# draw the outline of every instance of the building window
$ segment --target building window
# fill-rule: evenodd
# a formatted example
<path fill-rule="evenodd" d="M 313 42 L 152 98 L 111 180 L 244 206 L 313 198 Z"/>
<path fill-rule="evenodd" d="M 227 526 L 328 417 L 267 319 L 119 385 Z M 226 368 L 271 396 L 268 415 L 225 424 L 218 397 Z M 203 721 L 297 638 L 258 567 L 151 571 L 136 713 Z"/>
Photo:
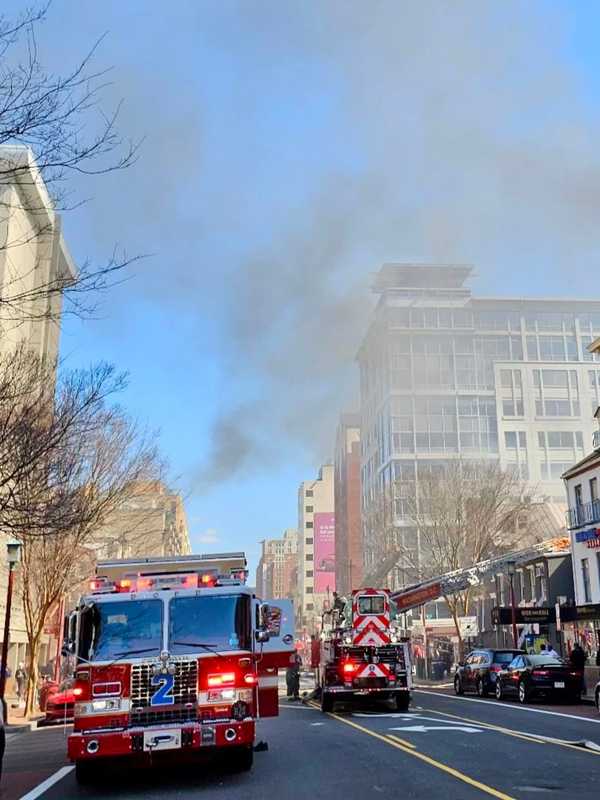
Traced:
<path fill-rule="evenodd" d="M 590 496 L 591 502 L 596 502 L 598 499 L 598 481 L 595 476 L 594 478 L 590 479 L 589 483 L 590 489 Z"/>
<path fill-rule="evenodd" d="M 580 508 L 583 504 L 582 490 L 582 486 L 583 485 L 579 484 L 574 487 L 575 504 L 577 508 Z"/>
<path fill-rule="evenodd" d="M 313 577 L 313 570 L 307 570 L 305 574 L 307 578 L 309 578 Z"/>
<path fill-rule="evenodd" d="M 589 566 L 589 562 L 588 558 L 586 558 L 581 560 L 581 568 L 583 585 L 584 595 L 584 603 L 591 603 L 591 592 L 590 581 Z"/>
<path fill-rule="evenodd" d="M 313 522 L 311 521 L 307 522 L 306 521 L 305 527 L 308 529 L 312 529 L 313 527 Z"/>
<path fill-rule="evenodd" d="M 314 607 L 312 603 L 307 603 L 305 607 L 306 611 L 312 611 Z"/>
<path fill-rule="evenodd" d="M 308 499 L 308 497 L 313 497 L 313 490 L 306 490 L 305 495 Z"/>
<path fill-rule="evenodd" d="M 313 587 L 308 586 L 306 587 L 305 588 L 305 593 L 308 594 L 312 594 L 313 592 Z"/>
<path fill-rule="evenodd" d="M 310 537 L 305 539 L 305 543 L 308 545 L 312 545 L 314 540 Z"/>
<path fill-rule="evenodd" d="M 306 554 L 305 556 L 305 560 L 311 562 L 313 561 L 313 554 Z"/>
<path fill-rule="evenodd" d="M 305 508 L 305 512 L 308 513 L 313 513 L 314 507 L 312 506 L 308 506 L 308 504 Z"/>

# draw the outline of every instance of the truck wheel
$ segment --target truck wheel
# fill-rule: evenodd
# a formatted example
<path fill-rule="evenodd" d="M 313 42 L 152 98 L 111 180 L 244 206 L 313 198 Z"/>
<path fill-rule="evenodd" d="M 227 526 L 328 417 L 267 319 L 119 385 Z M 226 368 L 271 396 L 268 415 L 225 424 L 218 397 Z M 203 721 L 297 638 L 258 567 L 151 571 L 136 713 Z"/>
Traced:
<path fill-rule="evenodd" d="M 249 771 L 252 767 L 253 764 L 254 750 L 252 746 L 246 746 L 244 747 L 236 748 L 235 752 L 231 753 L 231 757 L 230 766 L 232 771 L 239 772 Z"/>
<path fill-rule="evenodd" d="M 404 692 L 400 693 L 397 693 L 395 699 L 396 710 L 400 712 L 407 712 L 409 708 L 410 700 L 410 696 L 408 692 Z"/>
<path fill-rule="evenodd" d="M 333 711 L 334 699 L 332 695 L 328 693 L 323 689 L 321 695 L 321 709 L 323 713 L 329 713 Z"/>
<path fill-rule="evenodd" d="M 97 764 L 94 762 L 83 760 L 81 761 L 77 761 L 75 765 L 75 773 L 77 784 L 86 785 L 92 783 L 97 779 L 98 775 Z"/>

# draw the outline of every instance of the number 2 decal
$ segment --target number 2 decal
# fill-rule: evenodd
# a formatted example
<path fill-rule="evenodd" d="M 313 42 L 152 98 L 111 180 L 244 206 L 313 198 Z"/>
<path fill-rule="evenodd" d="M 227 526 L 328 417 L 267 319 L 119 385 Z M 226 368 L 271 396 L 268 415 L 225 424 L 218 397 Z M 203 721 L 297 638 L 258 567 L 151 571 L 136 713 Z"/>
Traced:
<path fill-rule="evenodd" d="M 166 705 L 172 705 L 175 703 L 175 699 L 172 693 L 174 686 L 174 675 L 168 673 L 164 674 L 152 675 L 151 685 L 159 687 L 151 698 L 150 703 L 151 706 Z"/>

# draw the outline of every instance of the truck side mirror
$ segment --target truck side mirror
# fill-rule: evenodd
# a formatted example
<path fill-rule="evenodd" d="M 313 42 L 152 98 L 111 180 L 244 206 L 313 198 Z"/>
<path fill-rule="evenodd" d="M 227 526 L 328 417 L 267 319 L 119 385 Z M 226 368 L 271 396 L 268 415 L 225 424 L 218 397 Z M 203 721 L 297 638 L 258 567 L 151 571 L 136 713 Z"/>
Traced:
<path fill-rule="evenodd" d="M 269 633 L 267 630 L 259 628 L 255 633 L 255 637 L 257 642 L 262 643 L 269 641 L 270 637 Z"/>
<path fill-rule="evenodd" d="M 61 650 L 61 654 L 63 657 L 67 657 L 73 654 L 74 648 L 73 643 L 67 640 L 63 642 Z"/>

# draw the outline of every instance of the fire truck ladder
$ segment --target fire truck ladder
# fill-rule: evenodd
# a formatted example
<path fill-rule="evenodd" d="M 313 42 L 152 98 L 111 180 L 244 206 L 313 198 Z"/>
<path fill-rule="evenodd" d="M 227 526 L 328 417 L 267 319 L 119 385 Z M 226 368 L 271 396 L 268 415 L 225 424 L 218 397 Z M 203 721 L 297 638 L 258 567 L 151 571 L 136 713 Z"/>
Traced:
<path fill-rule="evenodd" d="M 509 562 L 517 565 L 525 563 L 531 560 L 541 553 L 555 552 L 564 552 L 569 547 L 569 538 L 560 537 L 539 542 L 523 549 L 479 562 L 470 567 L 448 572 L 435 577 L 406 586 L 392 594 L 392 599 L 400 604 L 402 611 L 406 611 L 443 596 L 450 595 L 480 584 L 489 576 L 499 573 Z M 418 596 L 422 591 L 426 597 L 425 601 Z M 415 602 L 410 601 L 410 594 L 415 594 Z M 428 589 L 433 590 L 433 594 L 427 594 Z"/>

